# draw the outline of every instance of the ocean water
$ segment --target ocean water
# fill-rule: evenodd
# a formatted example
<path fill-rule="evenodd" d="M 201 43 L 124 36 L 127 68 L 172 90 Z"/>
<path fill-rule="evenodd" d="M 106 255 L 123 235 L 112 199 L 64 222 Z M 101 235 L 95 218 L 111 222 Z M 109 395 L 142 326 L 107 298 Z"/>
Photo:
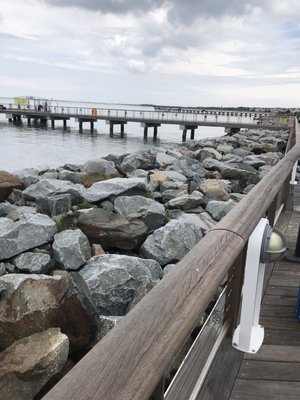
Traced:
<path fill-rule="evenodd" d="M 68 128 L 64 130 L 61 121 L 56 121 L 55 129 L 52 129 L 49 122 L 47 127 L 36 125 L 28 126 L 25 119 L 21 125 L 15 125 L 9 122 L 4 114 L 0 114 L 0 169 L 12 172 L 25 168 L 42 166 L 57 167 L 67 163 L 81 164 L 88 160 L 100 158 L 111 153 L 122 154 L 143 150 L 153 146 L 162 147 L 169 143 L 181 143 L 182 132 L 177 125 L 163 125 L 158 128 L 158 136 L 157 141 L 153 141 L 152 128 L 149 128 L 147 142 L 143 137 L 143 128 L 137 123 L 128 123 L 125 127 L 125 135 L 121 138 L 118 125 L 114 127 L 115 132 L 113 136 L 109 136 L 109 126 L 103 120 L 95 123 L 94 132 L 90 133 L 89 124 L 83 124 L 83 131 L 79 132 L 78 123 L 73 119 L 67 122 Z M 216 137 L 224 135 L 224 129 L 217 127 L 199 127 L 195 133 L 195 139 Z M 139 106 L 138 109 L 148 111 L 150 107 L 143 107 Z M 111 109 L 121 107 L 120 105 L 111 105 Z M 85 107 L 94 106 L 87 102 Z M 130 110 L 130 106 L 122 106 Z M 72 108 L 78 105 L 72 104 Z M 137 109 L 137 106 L 131 108 Z"/>

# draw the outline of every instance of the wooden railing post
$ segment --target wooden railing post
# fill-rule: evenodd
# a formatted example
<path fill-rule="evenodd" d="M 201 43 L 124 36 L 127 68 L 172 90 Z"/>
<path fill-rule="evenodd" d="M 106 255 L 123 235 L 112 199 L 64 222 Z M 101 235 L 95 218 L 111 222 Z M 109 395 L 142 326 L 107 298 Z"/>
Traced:
<path fill-rule="evenodd" d="M 247 247 L 246 245 L 235 261 L 232 266 L 228 273 L 228 280 L 227 284 L 225 304 L 224 311 L 224 322 L 228 320 L 229 328 L 227 334 L 228 337 L 232 337 L 237 324 L 238 317 L 240 309 L 241 295 L 244 277 L 244 273 L 246 256 Z"/>

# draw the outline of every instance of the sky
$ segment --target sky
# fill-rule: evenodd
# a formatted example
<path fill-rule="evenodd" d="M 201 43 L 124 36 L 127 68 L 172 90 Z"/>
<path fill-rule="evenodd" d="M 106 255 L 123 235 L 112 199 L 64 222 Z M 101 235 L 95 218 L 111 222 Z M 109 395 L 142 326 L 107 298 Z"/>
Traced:
<path fill-rule="evenodd" d="M 88 0 L 0 0 L 0 97 L 35 96 L 46 98 L 114 103 L 151 104 L 195 106 L 224 106 L 300 107 L 300 0 Z"/>

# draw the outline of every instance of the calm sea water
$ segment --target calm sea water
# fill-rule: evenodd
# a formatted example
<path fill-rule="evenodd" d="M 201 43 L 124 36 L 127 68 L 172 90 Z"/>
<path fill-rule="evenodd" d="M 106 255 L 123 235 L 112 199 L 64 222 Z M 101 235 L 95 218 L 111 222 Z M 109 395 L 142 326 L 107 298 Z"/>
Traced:
<path fill-rule="evenodd" d="M 169 143 L 180 143 L 182 132 L 177 125 L 169 125 L 161 126 L 158 130 L 158 140 L 153 143 L 151 127 L 149 130 L 147 143 L 143 138 L 143 129 L 138 123 L 128 123 L 125 127 L 125 136 L 120 138 L 119 127 L 115 125 L 115 133 L 113 137 L 108 135 L 109 127 L 104 121 L 98 121 L 95 125 L 95 129 L 93 133 L 86 129 L 79 133 L 78 124 L 73 120 L 68 121 L 68 128 L 64 131 L 61 123 L 57 120 L 55 130 L 50 127 L 28 126 L 24 119 L 23 125 L 14 125 L 8 122 L 5 115 L 0 115 L 0 170 L 5 170 L 11 172 L 24 168 L 44 166 L 55 167 L 68 163 L 80 164 L 88 160 L 102 157 L 110 153 L 121 154 L 143 150 L 153 146 L 162 147 Z M 199 127 L 195 134 L 195 139 L 220 136 L 224 134 L 224 128 L 206 127 Z M 114 108 L 122 108 L 118 105 Z M 130 106 L 122 106 L 123 109 Z M 150 109 L 144 106 L 144 110 Z"/>

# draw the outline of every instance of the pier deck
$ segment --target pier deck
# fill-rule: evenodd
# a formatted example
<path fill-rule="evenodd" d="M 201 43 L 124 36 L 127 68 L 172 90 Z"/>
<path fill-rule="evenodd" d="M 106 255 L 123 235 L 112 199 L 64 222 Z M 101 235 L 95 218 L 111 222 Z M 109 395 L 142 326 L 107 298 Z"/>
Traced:
<path fill-rule="evenodd" d="M 295 400 L 300 398 L 300 322 L 297 321 L 295 313 L 298 290 L 300 283 L 300 263 L 283 260 L 273 265 L 269 264 L 265 279 L 265 289 L 262 303 L 260 323 L 265 329 L 264 343 L 258 353 L 254 354 L 243 353 L 231 347 L 231 339 L 225 339 L 220 348 L 202 388 L 196 400 L 259 400 Z M 300 189 L 298 184 L 294 189 L 293 200 L 293 211 L 285 211 L 279 223 L 279 229 L 285 234 L 288 248 L 295 248 L 300 221 Z"/>

